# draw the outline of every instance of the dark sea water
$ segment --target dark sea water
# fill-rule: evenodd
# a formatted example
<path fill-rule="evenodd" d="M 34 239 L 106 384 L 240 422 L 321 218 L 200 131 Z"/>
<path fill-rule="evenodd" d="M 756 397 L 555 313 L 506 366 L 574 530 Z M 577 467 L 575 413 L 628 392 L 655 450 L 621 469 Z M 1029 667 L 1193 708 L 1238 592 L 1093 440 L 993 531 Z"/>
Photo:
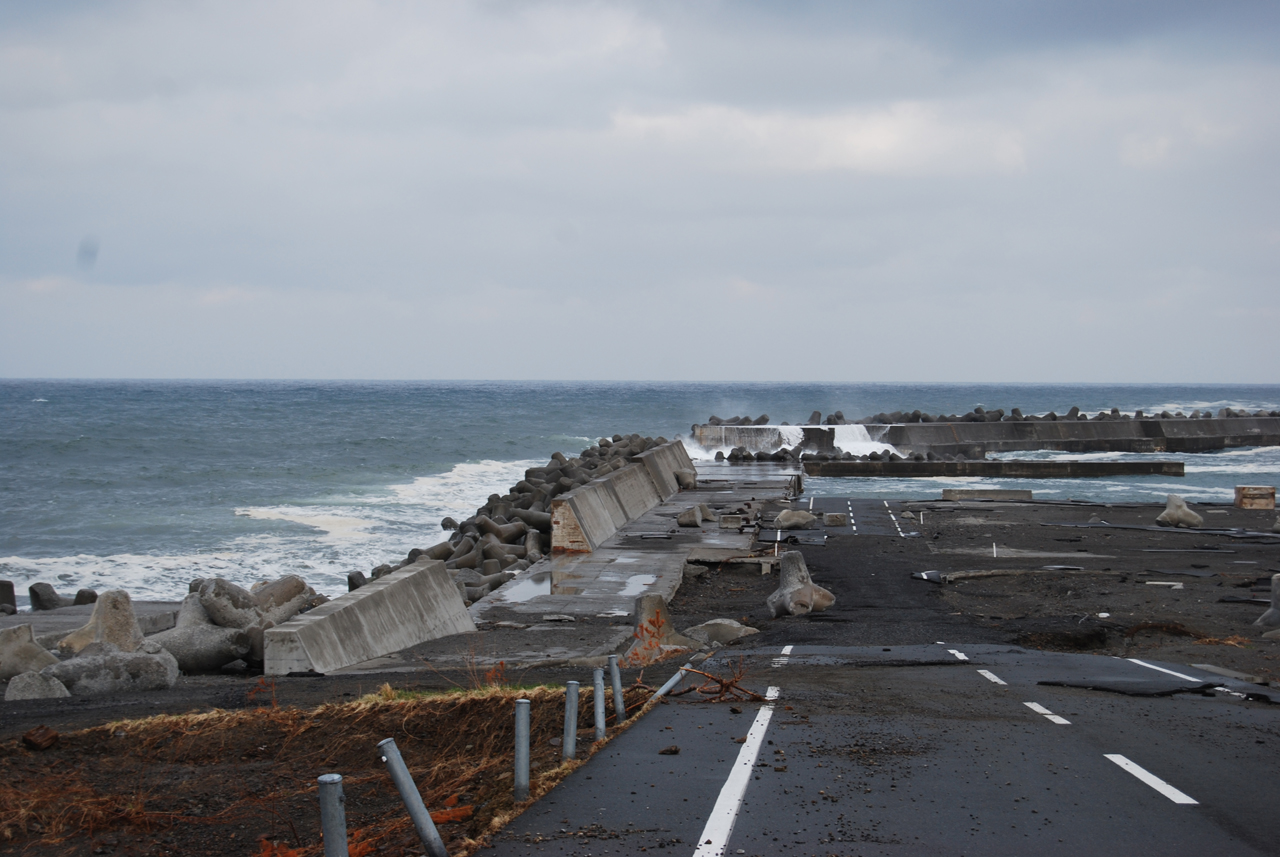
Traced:
<path fill-rule="evenodd" d="M 673 438 L 712 415 L 769 414 L 772 422 L 802 422 L 814 409 L 853 418 L 893 410 L 963 413 L 977 405 L 1033 412 L 1110 409 L 1156 411 L 1201 408 L 1280 409 L 1280 386 L 646 384 L 627 383 L 23 381 L 0 381 L 0 577 L 13 580 L 21 594 L 31 582 L 48 581 L 61 590 L 124 587 L 136 598 L 178 599 L 192 577 L 222 576 L 244 584 L 290 572 L 301 574 L 321 592 L 340 593 L 348 570 L 365 570 L 441 539 L 440 518 L 470 516 L 491 492 L 503 493 L 531 466 L 558 450 L 573 455 L 602 435 L 631 432 Z M 1228 502 L 1234 485 L 1280 483 L 1280 450 L 1263 448 L 1187 456 L 1187 478 L 1149 477 L 1078 481 L 976 480 L 808 480 L 809 493 L 935 498 L 945 484 L 1030 487 L 1040 496 L 1116 501 L 1154 501 L 1172 490 L 1196 501 Z"/>

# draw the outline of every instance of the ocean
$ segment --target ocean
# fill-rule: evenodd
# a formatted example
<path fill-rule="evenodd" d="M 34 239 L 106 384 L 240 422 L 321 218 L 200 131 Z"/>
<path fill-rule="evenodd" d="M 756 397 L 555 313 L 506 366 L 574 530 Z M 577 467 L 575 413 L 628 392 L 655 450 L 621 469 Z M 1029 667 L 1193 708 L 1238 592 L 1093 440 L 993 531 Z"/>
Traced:
<path fill-rule="evenodd" d="M 1280 409 L 1280 385 L 1173 386 L 1169 385 L 787 384 L 478 382 L 98 381 L 0 380 L 0 577 L 14 581 L 22 603 L 29 584 L 45 580 L 67 595 L 80 588 L 126 588 L 135 599 L 179 600 L 194 577 L 222 576 L 243 585 L 289 573 L 299 574 L 321 593 L 340 594 L 349 570 L 367 570 L 442 540 L 441 518 L 466 518 L 492 493 L 501 493 L 556 450 L 572 456 L 599 437 L 616 433 L 688 438 L 691 424 L 745 414 L 798 424 L 814 410 L 853 418 L 894 410 L 961 413 L 979 406 L 1032 413 L 1105 410 Z M 815 495 L 928 498 L 950 485 L 1032 488 L 1038 497 L 1151 503 L 1174 491 L 1194 502 L 1230 502 L 1235 484 L 1280 485 L 1280 447 L 1189 455 L 1075 457 L 1171 457 L 1187 461 L 1187 477 L 1129 477 L 1103 480 L 807 479 L 806 490 Z M 715 467 L 708 450 L 699 467 Z"/>

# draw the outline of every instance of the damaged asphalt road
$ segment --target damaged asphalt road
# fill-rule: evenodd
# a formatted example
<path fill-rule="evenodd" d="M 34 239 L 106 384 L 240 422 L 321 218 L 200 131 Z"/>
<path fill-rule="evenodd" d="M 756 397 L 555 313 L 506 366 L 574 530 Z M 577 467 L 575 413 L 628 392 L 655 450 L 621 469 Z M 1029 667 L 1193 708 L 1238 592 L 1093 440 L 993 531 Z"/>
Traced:
<path fill-rule="evenodd" d="M 894 521 L 871 520 L 867 505 L 857 518 L 863 531 L 802 548 L 815 580 L 836 593 L 838 602 L 827 614 L 770 621 L 749 615 L 762 633 L 720 651 L 702 667 L 718 676 L 745 669 L 743 684 L 760 693 L 776 688 L 773 703 L 704 704 L 679 696 L 627 731 L 501 833 L 490 853 L 587 855 L 648 853 L 775 855 L 971 854 L 992 855 L 1126 853 L 1263 855 L 1277 853 L 1280 819 L 1274 811 L 1280 772 L 1279 689 L 1229 680 L 1188 664 L 1215 660 L 1216 646 L 1194 646 L 1187 640 L 1160 641 L 1142 648 L 1116 634 L 1125 650 L 1046 651 L 1015 644 L 1029 626 L 988 621 L 965 612 L 935 584 L 910 579 L 912 571 L 939 565 L 938 541 L 898 534 Z M 727 608 L 745 614 L 763 581 L 727 574 L 708 574 L 680 591 L 671 608 L 681 626 Z M 1072 620 L 1066 616 L 1034 616 L 1029 627 L 1047 632 Z M 673 663 L 646 681 L 660 680 L 676 670 Z"/>

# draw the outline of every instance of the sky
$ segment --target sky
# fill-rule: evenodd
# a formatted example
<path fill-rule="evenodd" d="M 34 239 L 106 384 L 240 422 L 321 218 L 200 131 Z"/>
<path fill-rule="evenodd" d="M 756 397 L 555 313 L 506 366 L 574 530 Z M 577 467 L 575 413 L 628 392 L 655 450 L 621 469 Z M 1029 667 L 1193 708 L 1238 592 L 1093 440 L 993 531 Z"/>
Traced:
<path fill-rule="evenodd" d="M 1280 382 L 1275 336 L 1280 316 L 1280 4 L 1257 2 L 635 2 L 194 2 L 10 3 L 0 6 L 0 377 L 811 381 Z"/>

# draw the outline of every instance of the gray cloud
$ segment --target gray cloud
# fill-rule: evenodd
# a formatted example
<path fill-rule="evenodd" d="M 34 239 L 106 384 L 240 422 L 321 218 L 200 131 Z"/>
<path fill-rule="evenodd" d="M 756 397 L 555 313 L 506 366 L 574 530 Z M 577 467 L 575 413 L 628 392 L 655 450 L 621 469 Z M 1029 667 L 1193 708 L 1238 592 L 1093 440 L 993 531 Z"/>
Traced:
<path fill-rule="evenodd" d="M 1276 381 L 1268 361 L 1240 360 L 1239 341 L 1270 341 L 1280 304 L 1273 281 L 1279 247 L 1276 15 L 1263 5 L 1089 4 L 887 4 L 124 4 L 6 10 L 0 17 L 0 362 L 3 376 L 607 378 L 875 380 Z M 90 234 L 111 250 L 91 265 L 76 265 L 78 241 Z"/>

